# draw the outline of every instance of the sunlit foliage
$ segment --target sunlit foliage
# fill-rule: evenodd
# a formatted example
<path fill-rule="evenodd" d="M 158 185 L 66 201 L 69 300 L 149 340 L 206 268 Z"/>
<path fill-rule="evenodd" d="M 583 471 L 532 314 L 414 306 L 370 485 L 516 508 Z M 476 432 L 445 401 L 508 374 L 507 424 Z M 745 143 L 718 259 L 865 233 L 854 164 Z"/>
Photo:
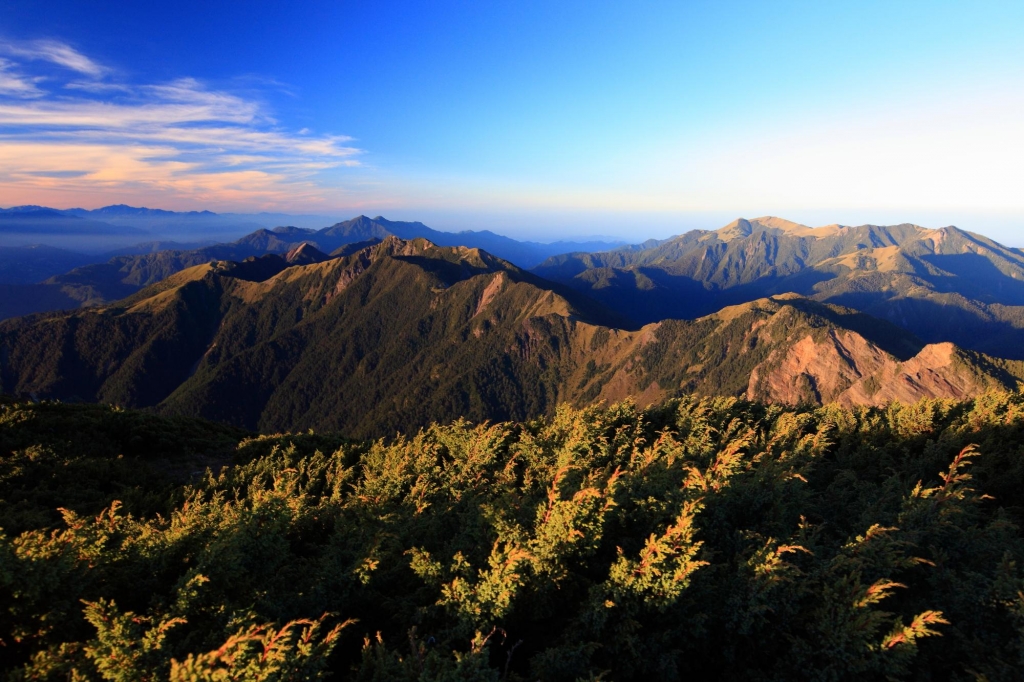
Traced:
<path fill-rule="evenodd" d="M 334 678 L 361 680 L 673 680 L 1017 679 L 1024 666 L 1024 508 L 1024 395 L 990 394 L 969 402 L 933 401 L 851 412 L 835 407 L 792 409 L 725 399 L 686 399 L 641 412 L 630 403 L 579 410 L 560 408 L 552 418 L 526 423 L 439 425 L 389 441 L 360 443 L 314 433 L 249 438 L 207 425 L 89 407 L 7 404 L 0 418 L 0 525 L 0 634 L 5 672 L 16 680 L 272 680 Z M 94 476 L 48 483 L 45 497 L 25 496 L 34 476 L 53 475 L 53 442 L 76 439 L 66 428 L 71 413 L 99 425 L 118 420 L 191 443 L 179 452 L 136 447 L 139 481 L 104 487 Z M 208 456 L 206 474 L 176 473 L 175 459 L 216 453 L 233 437 L 231 466 Z M 122 460 L 88 445 L 85 462 L 70 449 L 61 453 L 84 471 Z M 46 450 L 50 468 L 25 468 Z"/>

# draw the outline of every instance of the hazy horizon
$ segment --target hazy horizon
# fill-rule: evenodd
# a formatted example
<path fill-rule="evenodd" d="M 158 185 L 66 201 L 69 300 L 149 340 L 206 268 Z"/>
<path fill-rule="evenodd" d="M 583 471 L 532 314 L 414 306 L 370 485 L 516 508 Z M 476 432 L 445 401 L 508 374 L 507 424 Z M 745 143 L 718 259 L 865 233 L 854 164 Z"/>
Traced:
<path fill-rule="evenodd" d="M 113 3 L 91 8 L 63 2 L 43 14 L 30 3 L 6 4 L 0 46 L 0 203 L 92 208 L 121 203 L 170 209 L 244 213 L 271 212 L 350 216 L 362 213 L 424 222 L 442 230 L 489 229 L 523 240 L 601 234 L 630 241 L 719 226 L 738 216 L 778 215 L 805 224 L 915 223 L 936 227 L 953 224 L 1012 245 L 1024 245 L 1024 170 L 1016 161 L 1024 151 L 1024 52 L 1017 35 L 1024 7 L 1016 3 L 825 6 L 811 3 L 621 7 L 611 3 L 469 7 L 454 2 L 414 9 L 400 2 L 341 7 L 330 3 L 267 7 L 248 14 L 210 3 L 179 7 Z"/>
<path fill-rule="evenodd" d="M 1010 247 L 1024 247 L 1024 218 L 1008 215 L 928 211 L 908 212 L 913 216 L 905 219 L 899 211 L 781 211 L 772 213 L 754 210 L 739 212 L 721 211 L 683 214 L 634 212 L 593 214 L 580 212 L 572 214 L 551 212 L 529 213 L 500 212 L 456 215 L 438 211 L 406 209 L 378 210 L 369 209 L 329 214 L 308 213 L 297 211 L 234 211 L 214 212 L 251 216 L 279 214 L 307 218 L 300 227 L 315 229 L 364 215 L 371 217 L 380 216 L 393 221 L 421 222 L 434 229 L 447 232 L 476 231 L 488 230 L 514 239 L 544 243 L 597 240 L 637 243 L 651 239 L 664 239 L 693 230 L 716 230 L 740 218 L 751 219 L 772 215 L 812 227 L 836 224 L 855 226 L 868 224 L 891 225 L 910 223 L 933 229 L 950 226 L 983 235 Z M 169 209 L 163 206 L 133 206 L 140 208 L 202 212 L 206 208 Z M 47 206 L 63 211 L 83 206 Z M 323 225 L 312 218 L 323 218 Z M 831 216 L 849 216 L 845 220 Z"/>

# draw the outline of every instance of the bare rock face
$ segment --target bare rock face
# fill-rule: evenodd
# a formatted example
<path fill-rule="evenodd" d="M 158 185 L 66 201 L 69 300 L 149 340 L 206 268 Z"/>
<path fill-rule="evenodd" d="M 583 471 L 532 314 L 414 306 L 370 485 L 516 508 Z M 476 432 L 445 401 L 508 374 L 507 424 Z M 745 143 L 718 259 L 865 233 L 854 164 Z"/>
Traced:
<path fill-rule="evenodd" d="M 819 340 L 810 334 L 790 346 L 780 347 L 752 371 L 746 395 L 748 399 L 793 405 L 838 403 L 844 406 L 879 406 L 894 401 L 909 403 L 925 398 L 962 398 L 993 390 L 1014 388 L 993 376 L 977 371 L 964 359 L 959 362 L 961 351 L 951 343 L 929 344 L 915 356 L 903 362 L 882 350 L 854 331 L 832 329 Z"/>
<path fill-rule="evenodd" d="M 952 343 L 929 344 L 916 356 L 905 362 L 888 364 L 875 374 L 867 377 L 851 387 L 837 401 L 844 405 L 880 405 L 896 400 L 903 402 L 912 402 L 922 398 L 962 398 L 996 388 L 1002 388 L 992 378 L 970 370 L 965 363 L 958 362 L 958 349 Z"/>
<path fill-rule="evenodd" d="M 828 403 L 833 402 L 864 378 L 875 374 L 898 361 L 855 332 L 835 329 L 828 331 L 824 339 L 817 342 L 810 334 L 791 346 L 780 348 L 752 372 L 747 392 L 747 398 L 794 405 L 805 402 Z"/>

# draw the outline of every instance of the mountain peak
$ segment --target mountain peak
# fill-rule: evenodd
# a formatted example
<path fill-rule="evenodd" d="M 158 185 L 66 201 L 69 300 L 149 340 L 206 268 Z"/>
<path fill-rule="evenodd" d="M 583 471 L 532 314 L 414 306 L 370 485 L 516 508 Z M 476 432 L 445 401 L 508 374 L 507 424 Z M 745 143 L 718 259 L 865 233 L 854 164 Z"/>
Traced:
<path fill-rule="evenodd" d="M 817 228 L 813 228 L 808 226 L 775 216 L 764 216 L 749 220 L 740 218 L 714 232 L 723 241 L 730 241 L 747 237 L 758 232 L 768 232 L 781 233 L 788 236 L 818 238 L 832 236 L 840 230 L 841 226 L 835 224 Z"/>
<path fill-rule="evenodd" d="M 415 256 L 464 265 L 478 271 L 497 271 L 501 270 L 520 271 L 516 266 L 481 249 L 462 246 L 440 246 L 425 238 L 421 237 L 406 239 L 390 234 L 378 243 L 368 246 L 366 250 L 377 256 L 406 257 Z"/>
<path fill-rule="evenodd" d="M 291 265 L 305 265 L 323 262 L 330 259 L 330 257 L 317 249 L 311 244 L 305 242 L 287 252 L 285 256 L 285 261 Z"/>
<path fill-rule="evenodd" d="M 754 231 L 750 221 L 743 218 L 739 218 L 714 232 L 724 241 L 730 241 L 734 239 L 740 239 L 749 236 Z"/>
<path fill-rule="evenodd" d="M 801 233 L 813 229 L 805 225 L 793 222 L 779 217 L 771 216 L 763 216 L 755 219 L 752 221 L 768 227 L 778 229 L 790 233 Z"/>

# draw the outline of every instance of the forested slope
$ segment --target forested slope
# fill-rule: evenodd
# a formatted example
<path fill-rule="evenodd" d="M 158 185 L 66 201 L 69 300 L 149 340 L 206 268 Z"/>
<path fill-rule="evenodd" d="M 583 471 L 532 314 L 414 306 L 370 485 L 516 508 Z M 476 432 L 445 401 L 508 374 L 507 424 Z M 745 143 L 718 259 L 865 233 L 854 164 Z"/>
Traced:
<path fill-rule="evenodd" d="M 1024 484 L 1024 396 L 997 392 L 968 401 L 933 401 L 849 411 L 836 407 L 789 409 L 727 399 L 682 400 L 643 412 L 628 404 L 579 411 L 565 408 L 549 419 L 525 423 L 439 425 L 389 441 L 357 443 L 326 435 L 261 436 L 250 440 L 212 426 L 90 406 L 4 403 L 0 412 L 0 606 L 3 672 L 11 679 L 210 680 L 350 679 L 355 680 L 865 680 L 1017 680 L 1024 665 L 1024 511 L 1018 494 Z M 28 496 L 64 457 L 83 470 L 119 467 L 115 486 L 94 475 L 54 479 L 46 495 Z M 210 456 L 211 472 L 178 480 L 170 463 Z M 120 466 L 119 454 L 128 445 L 132 461 L 150 468 Z M 95 433 L 104 437 L 77 453 Z"/>

